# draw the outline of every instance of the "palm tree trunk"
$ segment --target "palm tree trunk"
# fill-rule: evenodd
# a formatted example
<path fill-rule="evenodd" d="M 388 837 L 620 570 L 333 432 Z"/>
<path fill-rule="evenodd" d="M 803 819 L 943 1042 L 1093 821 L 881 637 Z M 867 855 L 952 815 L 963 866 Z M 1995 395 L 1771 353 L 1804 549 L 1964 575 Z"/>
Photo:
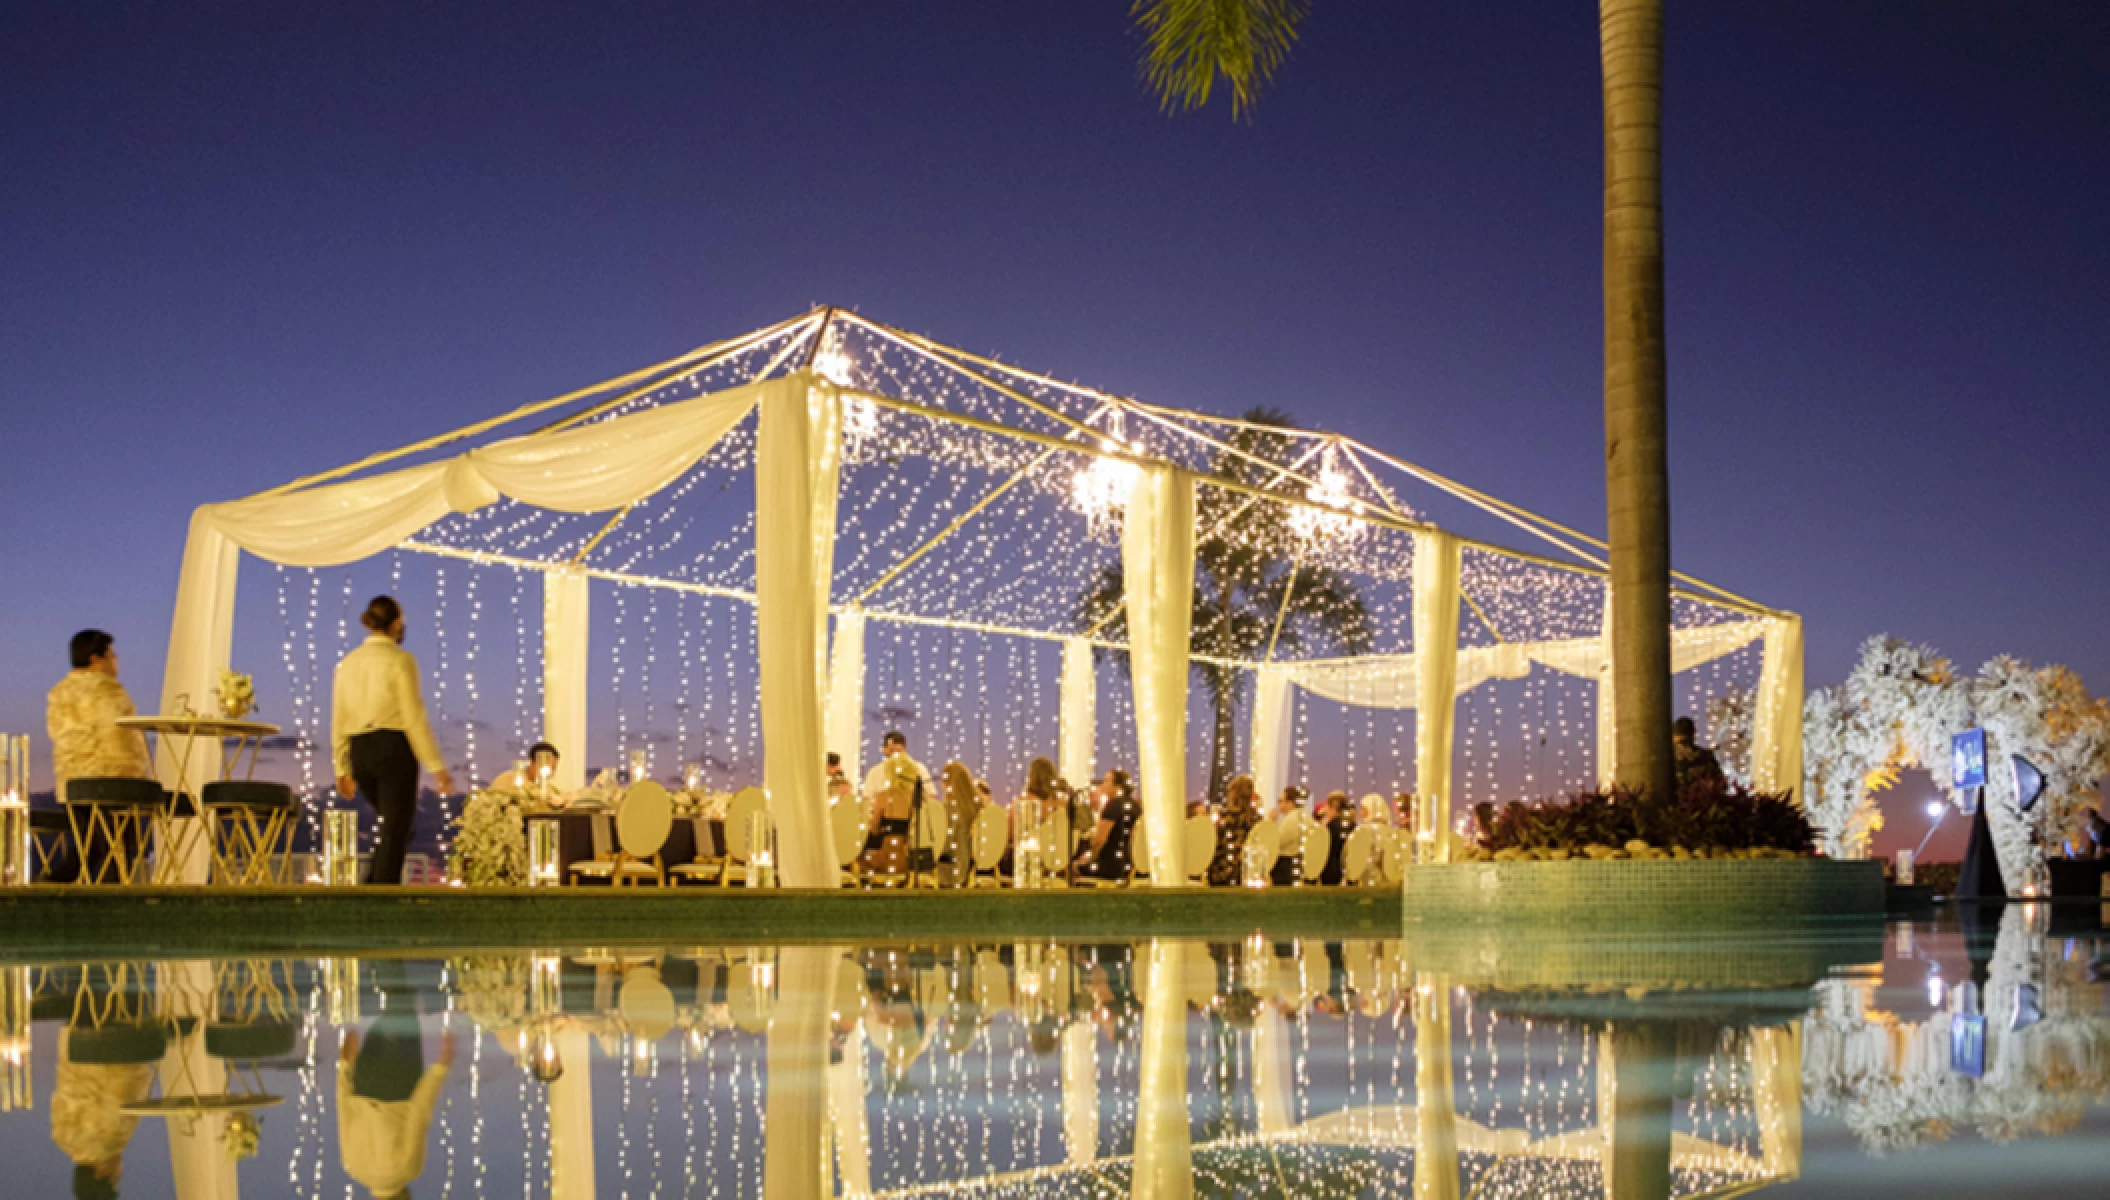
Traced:
<path fill-rule="evenodd" d="M 1662 0 L 1600 0 L 1605 146 L 1604 244 L 1606 469 L 1617 760 L 1615 779 L 1622 786 L 1665 794 L 1672 788 L 1669 551 L 1661 172 Z"/>

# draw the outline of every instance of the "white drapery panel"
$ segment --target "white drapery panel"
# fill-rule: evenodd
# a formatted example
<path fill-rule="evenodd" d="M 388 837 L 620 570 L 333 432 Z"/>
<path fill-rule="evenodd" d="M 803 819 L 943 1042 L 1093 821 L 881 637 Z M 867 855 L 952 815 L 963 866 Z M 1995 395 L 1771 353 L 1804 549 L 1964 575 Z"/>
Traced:
<path fill-rule="evenodd" d="M 779 954 L 780 993 L 769 1020 L 765 1058 L 769 1082 L 764 1103 L 763 1194 L 773 1200 L 825 1200 L 837 1194 L 828 1148 L 830 1006 L 842 954 L 830 946 L 787 946 Z"/>
<path fill-rule="evenodd" d="M 847 1031 L 839 1060 L 828 1064 L 829 1124 L 839 1195 L 860 1196 L 871 1193 L 870 1136 L 864 1074 L 865 1039 L 861 1022 Z M 837 1194 L 825 1188 L 823 1195 Z M 838 963 L 838 973 L 847 968 Z"/>
<path fill-rule="evenodd" d="M 1256 791 L 1265 810 L 1288 783 L 1290 745 L 1292 734 L 1293 699 L 1291 671 L 1279 664 L 1270 664 L 1257 669 L 1250 760 Z"/>
<path fill-rule="evenodd" d="M 555 1034 L 555 1042 L 564 1071 L 548 1085 L 550 1166 L 549 1194 L 552 1200 L 596 1200 L 594 1113 L 592 1074 L 593 1036 L 583 1028 L 567 1023 Z"/>
<path fill-rule="evenodd" d="M 836 615 L 827 685 L 825 748 L 839 755 L 846 778 L 860 784 L 864 776 L 861 757 L 864 717 L 866 615 L 862 608 L 853 606 L 844 609 Z"/>
<path fill-rule="evenodd" d="M 568 430 L 508 439 L 447 460 L 347 482 L 201 507 L 213 526 L 251 554 L 290 566 L 321 567 L 357 561 L 387 549 L 452 512 L 471 512 L 506 496 L 537 507 L 575 513 L 607 511 L 638 502 L 671 483 L 703 457 L 766 394 L 800 387 L 801 375 L 739 387 Z"/>
<path fill-rule="evenodd" d="M 1144 999 L 1130 1195 L 1138 1200 L 1183 1200 L 1193 1195 L 1194 1175 L 1187 1105 L 1187 992 L 1182 980 L 1180 944 L 1155 938 L 1140 956 L 1148 972 L 1143 982 Z"/>
<path fill-rule="evenodd" d="M 1122 550 L 1144 816 L 1153 886 L 1184 886 L 1181 828 L 1185 810 L 1185 726 L 1194 569 L 1194 488 L 1191 476 L 1167 466 L 1143 469 L 1128 502 L 1123 523 Z"/>
<path fill-rule="evenodd" d="M 1085 637 L 1070 637 L 1063 640 L 1059 693 L 1058 768 L 1064 780 L 1074 787 L 1085 787 L 1094 776 L 1096 724 L 1096 682 L 1093 644 Z"/>
<path fill-rule="evenodd" d="M 160 712 L 212 711 L 212 691 L 218 686 L 219 674 L 230 662 L 240 549 L 213 525 L 202 508 L 193 513 L 186 542 L 161 691 Z M 177 755 L 157 753 L 155 760 L 164 787 L 197 796 L 205 783 L 220 778 L 220 756 L 203 752 L 209 745 L 190 755 L 185 772 L 177 773 Z M 202 884 L 208 880 L 211 851 L 194 818 L 170 822 L 170 837 L 189 849 L 176 873 L 183 883 Z"/>
<path fill-rule="evenodd" d="M 1289 1132 L 1295 1122 L 1291 1102 L 1294 1058 L 1291 1033 L 1279 1007 L 1264 1003 L 1252 1029 L 1252 1083 L 1255 1111 L 1255 1131 L 1264 1137 L 1273 1137 Z"/>
<path fill-rule="evenodd" d="M 1088 1022 L 1076 1021 L 1064 1028 L 1060 1038 L 1063 1130 L 1065 1161 L 1076 1166 L 1096 1161 L 1100 1102 L 1096 1048 L 1096 1029 Z"/>
<path fill-rule="evenodd" d="M 158 962 L 156 971 L 164 1008 L 159 1018 L 180 1024 L 156 1070 L 162 1096 L 170 1099 L 221 1095 L 227 1092 L 228 1061 L 205 1052 L 205 1026 L 215 1015 L 216 988 L 210 963 L 200 960 Z M 174 1200 L 236 1200 L 240 1194 L 235 1160 L 227 1154 L 222 1140 L 232 1113 L 208 1110 L 167 1124 Z M 180 1032 L 188 1024 L 190 1033 Z"/>
<path fill-rule="evenodd" d="M 1460 597 L 1461 548 L 1455 536 L 1438 532 L 1415 533 L 1415 554 L 1412 569 L 1412 612 L 1417 700 L 1416 739 L 1416 843 L 1440 863 L 1450 859 L 1449 824 L 1454 715 L 1458 662 L 1457 640 Z"/>
<path fill-rule="evenodd" d="M 588 577 L 575 570 L 542 571 L 543 605 L 543 738 L 559 750 L 559 761 L 552 782 L 560 789 L 569 791 L 583 786 L 590 751 L 587 743 L 590 593 Z"/>
<path fill-rule="evenodd" d="M 840 404 L 833 388 L 802 373 L 762 397 L 756 461 L 756 616 L 765 791 L 778 832 L 779 870 L 786 887 L 833 888 L 837 879 L 824 783 L 824 710 L 826 626 L 835 532 L 835 503 L 840 461 Z"/>
<path fill-rule="evenodd" d="M 1803 779 L 1802 709 L 1804 693 L 1804 651 L 1802 618 L 1791 615 L 1765 622 L 1763 657 L 1754 723 L 1751 763 L 1754 789 L 1763 792 L 1793 792 L 1800 801 Z"/>

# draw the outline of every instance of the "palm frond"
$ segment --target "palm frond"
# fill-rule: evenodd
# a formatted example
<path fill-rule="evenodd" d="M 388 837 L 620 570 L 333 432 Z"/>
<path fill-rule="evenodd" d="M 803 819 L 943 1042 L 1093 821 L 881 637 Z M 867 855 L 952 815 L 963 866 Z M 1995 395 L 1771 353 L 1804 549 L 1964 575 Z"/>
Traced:
<path fill-rule="evenodd" d="M 1250 114 L 1260 91 L 1289 54 L 1308 9 L 1307 0 L 1134 0 L 1130 13 L 1147 40 L 1142 69 L 1147 83 L 1167 112 L 1189 111 L 1206 106 L 1219 77 L 1231 90 L 1233 119 Z"/>

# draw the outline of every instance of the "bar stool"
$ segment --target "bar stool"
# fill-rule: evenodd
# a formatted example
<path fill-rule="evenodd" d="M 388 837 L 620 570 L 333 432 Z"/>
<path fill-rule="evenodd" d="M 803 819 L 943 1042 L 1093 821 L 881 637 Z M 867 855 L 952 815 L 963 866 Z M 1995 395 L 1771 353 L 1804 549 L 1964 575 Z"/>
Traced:
<path fill-rule="evenodd" d="M 200 799 L 212 848 L 216 881 L 244 886 L 290 882 L 290 840 L 297 808 L 291 788 L 281 783 L 258 781 L 219 781 L 205 784 Z"/>
<path fill-rule="evenodd" d="M 143 874 L 151 825 L 168 803 L 168 793 L 154 780 L 119 777 L 90 777 L 69 780 L 63 797 L 80 864 L 77 882 L 88 884 L 111 882 L 127 885 Z M 99 836 L 107 851 L 98 862 L 95 852 Z"/>
<path fill-rule="evenodd" d="M 68 813 L 56 810 L 33 809 L 30 813 L 30 831 L 33 862 L 32 878 L 42 879 L 48 877 L 58 863 L 69 833 Z"/>

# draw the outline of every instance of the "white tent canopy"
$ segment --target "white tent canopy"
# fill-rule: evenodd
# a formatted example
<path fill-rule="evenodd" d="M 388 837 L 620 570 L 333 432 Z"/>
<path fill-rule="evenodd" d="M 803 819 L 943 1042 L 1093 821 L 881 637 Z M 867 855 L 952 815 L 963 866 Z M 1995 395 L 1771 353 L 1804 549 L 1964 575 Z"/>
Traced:
<path fill-rule="evenodd" d="M 1059 767 L 1074 782 L 1091 776 L 1098 705 L 1094 650 L 1129 654 L 1135 732 L 1154 879 L 1170 884 L 1186 877 L 1175 830 L 1185 800 L 1188 672 L 1197 661 L 1256 675 L 1251 764 L 1265 795 L 1287 780 L 1295 689 L 1349 706 L 1416 710 L 1416 777 L 1426 831 L 1448 823 L 1454 699 L 1491 679 L 1522 679 L 1535 665 L 1598 683 L 1600 723 L 1607 729 L 1609 648 L 1603 634 L 1509 641 L 1460 580 L 1464 553 L 1602 587 L 1594 540 L 1333 434 L 1268 430 L 1264 449 L 1240 422 L 1171 410 L 1062 383 L 918 338 L 839 310 L 825 308 L 620 378 L 269 492 L 195 510 L 183 559 L 162 698 L 165 711 L 208 695 L 229 662 L 240 553 L 292 567 L 334 567 L 398 548 L 535 571 L 542 578 L 542 737 L 571 748 L 587 741 L 590 589 L 595 579 L 697 592 L 753 604 L 764 784 L 780 833 L 783 878 L 791 886 L 827 886 L 835 876 L 819 761 L 833 748 L 854 774 L 863 738 L 866 625 L 875 621 L 946 627 L 1061 643 Z M 1197 654 L 1204 632 L 1190 628 L 1198 542 L 1268 511 L 1319 539 L 1347 528 L 1380 532 L 1398 546 L 1396 580 L 1411 591 L 1411 652 L 1277 660 L 1281 616 L 1262 656 Z M 1035 488 L 1066 490 L 1120 518 L 1121 535 L 1101 561 L 1124 581 L 1126 607 L 1090 619 L 1044 610 L 995 617 L 883 599 L 995 506 Z M 595 558 L 603 538 L 635 508 L 678 489 L 754 412 L 751 587 Z M 858 470 L 897 473 L 911 456 L 944 467 L 977 453 L 1002 481 L 909 550 L 851 580 L 837 561 L 838 515 L 854 447 L 885 419 L 976 439 L 935 448 L 910 437 Z M 1674 631 L 1675 668 L 1684 671 L 1758 641 L 1765 646 L 1753 767 L 1760 788 L 1786 788 L 1800 781 L 1800 620 L 1687 579 L 1683 595 L 1727 618 Z M 522 553 L 431 538 L 435 527 L 505 502 L 561 514 L 613 514 L 571 554 Z M 1518 552 L 1437 529 L 1399 501 L 1378 471 L 1437 489 L 1548 543 L 1557 557 Z M 578 410 L 537 431 L 440 454 L 453 445 L 571 404 Z M 1494 643 L 1460 646 L 1461 607 L 1470 609 Z M 562 785 L 582 783 L 585 755 L 566 754 Z M 1609 776 L 1609 740 L 1599 735 L 1598 773 Z"/>

